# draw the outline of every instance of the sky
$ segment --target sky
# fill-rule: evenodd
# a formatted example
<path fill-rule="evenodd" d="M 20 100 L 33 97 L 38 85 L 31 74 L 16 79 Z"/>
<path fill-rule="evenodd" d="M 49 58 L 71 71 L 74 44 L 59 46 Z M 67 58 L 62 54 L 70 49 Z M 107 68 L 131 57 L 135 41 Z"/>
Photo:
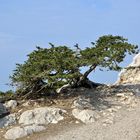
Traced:
<path fill-rule="evenodd" d="M 93 42 L 103 35 L 107 35 L 109 34 L 122 36 L 128 39 L 130 43 L 140 45 L 140 41 L 139 37 L 140 33 L 140 0 L 25 0 L 21 1 L 17 0 L 0 0 L 0 65 L 0 91 L 5 91 L 11 88 L 5 84 L 10 83 L 9 77 L 12 73 L 15 68 L 15 63 L 23 63 L 27 59 L 26 55 L 33 51 L 37 45 L 43 47 L 48 47 L 48 43 L 51 42 L 56 45 L 66 45 L 70 47 L 74 47 L 74 44 L 78 43 L 80 47 L 84 48 L 89 46 L 91 41 Z M 118 72 L 101 72 L 97 70 L 90 75 L 90 79 L 97 82 L 106 83 L 113 83 L 117 80 Z M 127 66 L 132 60 L 132 56 L 127 56 L 122 65 L 123 66 Z"/>

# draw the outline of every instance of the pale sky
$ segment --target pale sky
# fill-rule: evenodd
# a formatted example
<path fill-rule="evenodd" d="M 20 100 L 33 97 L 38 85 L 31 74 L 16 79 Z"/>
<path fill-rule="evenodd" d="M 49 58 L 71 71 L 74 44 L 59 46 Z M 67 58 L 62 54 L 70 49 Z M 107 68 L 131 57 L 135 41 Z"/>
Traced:
<path fill-rule="evenodd" d="M 92 42 L 98 39 L 99 36 L 110 34 L 115 35 L 120 35 L 128 38 L 130 43 L 136 44 L 140 46 L 140 38 L 139 40 L 140 32 L 140 0 L 21 0 L 0 0 L 0 65 L 1 66 L 0 73 L 0 90 L 5 91 L 11 88 L 5 85 L 5 84 L 10 82 L 9 77 L 15 67 L 15 63 L 22 63 L 27 59 L 26 55 L 35 49 L 35 46 L 38 45 L 42 47 L 47 47 L 49 41 L 56 45 L 66 45 L 72 48 L 75 43 L 79 43 L 82 48 L 89 46 L 91 41 Z M 101 72 L 97 71 L 89 76 L 96 82 L 107 83 L 113 83 L 116 81 L 118 73 L 114 72 Z M 128 56 L 125 60 L 123 64 L 125 66 L 129 64 L 132 60 L 132 57 Z"/>

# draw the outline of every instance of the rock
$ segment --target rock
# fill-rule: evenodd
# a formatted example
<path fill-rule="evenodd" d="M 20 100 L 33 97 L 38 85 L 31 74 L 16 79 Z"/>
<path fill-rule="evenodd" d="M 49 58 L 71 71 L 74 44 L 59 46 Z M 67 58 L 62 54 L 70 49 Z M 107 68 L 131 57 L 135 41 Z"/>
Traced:
<path fill-rule="evenodd" d="M 140 84 L 140 53 L 138 54 L 134 57 L 133 61 L 128 67 L 124 69 L 120 72 L 119 77 L 116 83 L 117 84 Z"/>
<path fill-rule="evenodd" d="M 89 98 L 87 99 L 81 98 L 81 97 L 77 99 L 73 102 L 72 108 L 83 109 L 92 109 L 90 110 L 94 109 L 94 106 L 90 103 L 90 99 Z"/>
<path fill-rule="evenodd" d="M 43 124 L 41 125 L 52 123 L 59 123 L 57 122 L 64 119 L 64 117 L 62 116 L 65 112 L 66 114 L 66 111 L 58 108 L 57 108 L 41 107 L 40 108 L 36 108 L 32 110 L 28 110 L 22 113 L 20 117 L 19 122 L 21 124 L 27 125 L 34 124 Z"/>
<path fill-rule="evenodd" d="M 0 119 L 0 128 L 1 128 L 11 125 L 16 124 L 16 114 L 11 114 L 9 115 L 4 117 Z"/>
<path fill-rule="evenodd" d="M 31 105 L 30 102 L 31 101 L 26 101 L 26 102 L 22 104 L 22 106 L 27 107 Z"/>
<path fill-rule="evenodd" d="M 42 131 L 46 129 L 44 126 L 35 125 L 31 125 L 29 126 L 25 126 L 24 129 L 28 134 L 32 134 L 34 132 L 38 132 Z"/>
<path fill-rule="evenodd" d="M 117 93 L 116 96 L 120 98 L 125 98 L 125 94 L 123 93 Z"/>
<path fill-rule="evenodd" d="M 82 122 L 87 124 L 88 123 L 92 123 L 96 121 L 96 119 L 100 118 L 100 115 L 96 112 L 92 110 L 87 110 L 73 109 L 72 112 L 73 116 L 78 119 L 82 121 Z"/>
<path fill-rule="evenodd" d="M 133 58 L 133 62 L 128 66 L 135 67 L 139 67 L 140 65 L 140 53 L 139 53 Z"/>
<path fill-rule="evenodd" d="M 32 106 L 38 106 L 37 102 L 34 100 L 29 100 L 25 102 L 21 105 L 25 107 Z"/>
<path fill-rule="evenodd" d="M 128 92 L 124 93 L 118 93 L 116 94 L 117 100 L 118 101 L 122 104 L 127 105 L 127 107 L 135 107 L 137 104 L 137 99 L 132 92 Z"/>
<path fill-rule="evenodd" d="M 6 139 L 10 139 L 13 140 L 24 137 L 31 134 L 35 132 L 39 132 L 44 130 L 47 129 L 43 126 L 33 125 L 29 126 L 21 127 L 15 127 L 8 130 L 4 136 Z"/>
<path fill-rule="evenodd" d="M 3 116 L 8 115 L 9 112 L 8 111 L 5 106 L 1 103 L 0 104 L 0 118 L 5 117 Z"/>
<path fill-rule="evenodd" d="M 102 124 L 108 125 L 109 124 L 113 124 L 114 122 L 112 118 L 108 118 L 108 119 L 101 121 L 104 123 Z"/>
<path fill-rule="evenodd" d="M 77 124 L 81 123 L 79 121 L 75 121 L 76 125 Z"/>
<path fill-rule="evenodd" d="M 12 128 L 8 130 L 4 136 L 7 140 L 8 139 L 15 140 L 15 139 L 23 137 L 29 135 L 27 133 L 23 128 L 19 127 L 14 127 L 16 128 Z"/>
<path fill-rule="evenodd" d="M 18 104 L 16 100 L 11 100 L 5 103 L 5 107 L 8 108 L 14 109 Z"/>
<path fill-rule="evenodd" d="M 117 112 L 117 109 L 115 108 L 110 108 L 106 110 L 112 113 L 113 112 Z"/>

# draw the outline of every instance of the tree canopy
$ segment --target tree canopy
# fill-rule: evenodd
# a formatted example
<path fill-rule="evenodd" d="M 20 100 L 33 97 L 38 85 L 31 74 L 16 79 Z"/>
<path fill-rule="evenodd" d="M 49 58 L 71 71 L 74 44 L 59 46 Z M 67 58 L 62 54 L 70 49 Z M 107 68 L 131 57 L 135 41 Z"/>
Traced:
<path fill-rule="evenodd" d="M 122 36 L 104 35 L 106 36 L 99 37 L 99 39 L 93 43 L 92 41 L 91 43 L 91 47 L 86 47 L 85 49 L 81 49 L 78 45 L 78 44 L 75 45 L 75 49 L 72 49 L 66 46 L 54 46 L 54 45 L 50 43 L 51 47 L 47 48 L 42 48 L 37 46 L 35 50 L 28 55 L 27 54 L 28 58 L 23 64 L 16 64 L 16 68 L 13 73 L 11 77 L 13 83 L 17 85 L 18 85 L 19 89 L 25 89 L 33 92 L 38 91 L 40 92 L 45 89 L 56 89 L 64 85 L 69 83 L 71 85 L 84 86 L 86 80 L 88 80 L 88 76 L 96 67 L 105 68 L 117 71 L 121 69 L 120 65 L 119 64 L 123 61 L 127 54 L 129 54 L 129 55 L 138 53 L 138 47 L 139 46 L 128 43 L 128 40 L 122 37 Z M 81 73 L 80 68 L 82 67 L 85 66 L 89 68 L 85 73 Z"/>

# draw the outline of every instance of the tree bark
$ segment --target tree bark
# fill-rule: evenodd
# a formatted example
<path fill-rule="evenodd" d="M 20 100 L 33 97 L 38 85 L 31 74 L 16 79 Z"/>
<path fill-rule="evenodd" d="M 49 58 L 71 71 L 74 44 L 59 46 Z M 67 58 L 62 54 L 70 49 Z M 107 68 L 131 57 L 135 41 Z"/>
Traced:
<path fill-rule="evenodd" d="M 95 69 L 97 65 L 93 65 L 89 68 L 90 69 L 86 71 L 83 76 L 83 80 L 87 78 L 90 73 Z"/>
<path fill-rule="evenodd" d="M 87 87 L 92 88 L 97 86 L 100 84 L 95 85 L 97 84 L 91 81 L 87 78 L 90 73 L 95 69 L 97 65 L 92 65 L 79 79 L 73 86 L 74 87 L 81 87 L 79 86 L 83 87 Z"/>

